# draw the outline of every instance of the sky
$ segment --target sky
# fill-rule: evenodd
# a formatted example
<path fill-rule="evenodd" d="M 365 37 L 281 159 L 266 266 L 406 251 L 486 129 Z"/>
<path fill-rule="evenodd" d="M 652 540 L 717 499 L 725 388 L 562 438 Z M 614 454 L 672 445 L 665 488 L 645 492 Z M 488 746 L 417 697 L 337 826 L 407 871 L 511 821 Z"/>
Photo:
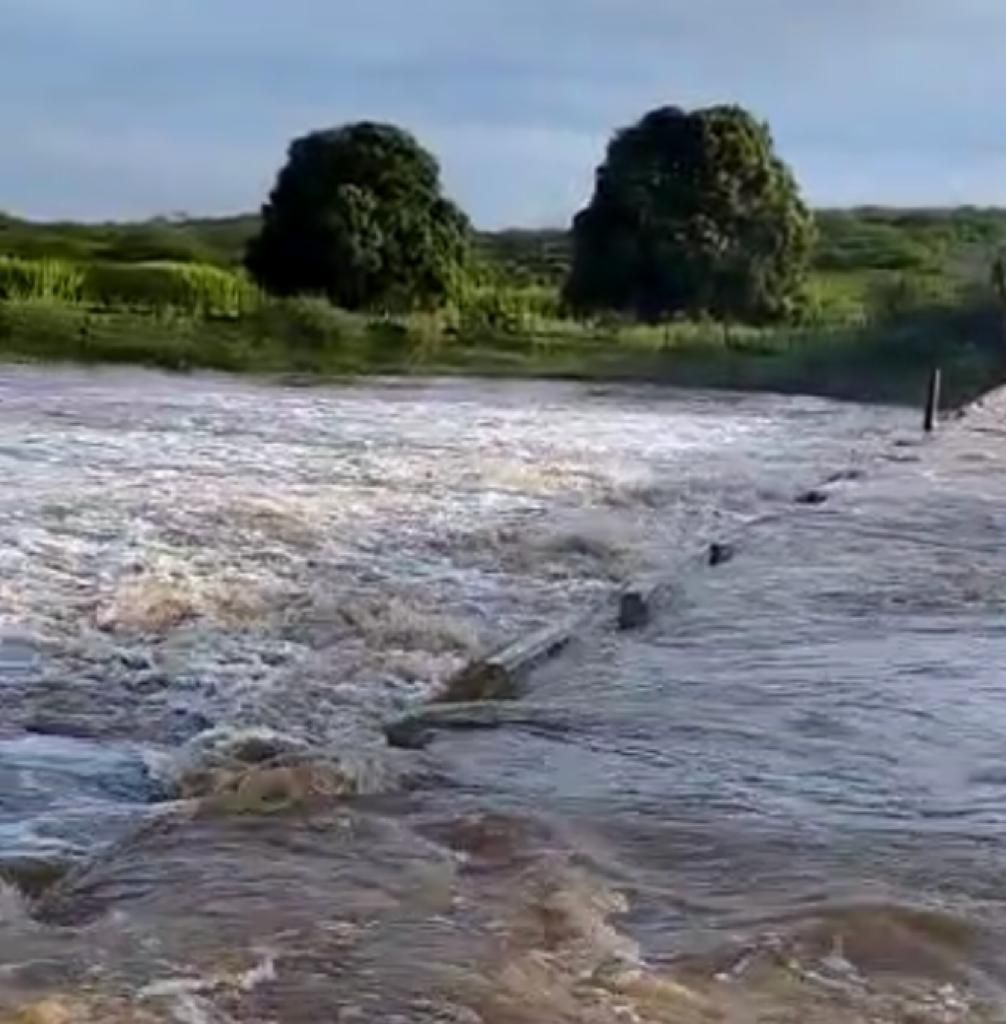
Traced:
<path fill-rule="evenodd" d="M 259 207 L 294 135 L 359 119 L 391 120 L 409 129 L 441 159 L 445 189 L 481 227 L 562 225 L 589 198 L 593 174 L 612 132 L 656 106 L 739 102 L 770 123 L 779 148 L 814 205 L 1006 203 L 1006 0 L 0 0 L 0 210 L 41 219 L 122 219 L 174 213 L 227 214 Z"/>

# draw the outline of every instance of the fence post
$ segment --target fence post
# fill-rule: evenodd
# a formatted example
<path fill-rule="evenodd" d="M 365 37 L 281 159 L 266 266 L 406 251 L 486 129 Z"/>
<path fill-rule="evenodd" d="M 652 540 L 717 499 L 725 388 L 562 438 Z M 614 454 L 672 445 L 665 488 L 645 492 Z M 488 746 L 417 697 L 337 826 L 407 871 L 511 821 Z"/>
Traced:
<path fill-rule="evenodd" d="M 993 264 L 992 277 L 993 285 L 999 299 L 1004 343 L 1006 340 L 1006 260 L 1000 251 Z"/>
<path fill-rule="evenodd" d="M 931 373 L 928 388 L 924 419 L 924 429 L 926 433 L 931 433 L 935 428 L 940 405 L 941 379 L 941 372 L 940 368 L 934 368 Z"/>

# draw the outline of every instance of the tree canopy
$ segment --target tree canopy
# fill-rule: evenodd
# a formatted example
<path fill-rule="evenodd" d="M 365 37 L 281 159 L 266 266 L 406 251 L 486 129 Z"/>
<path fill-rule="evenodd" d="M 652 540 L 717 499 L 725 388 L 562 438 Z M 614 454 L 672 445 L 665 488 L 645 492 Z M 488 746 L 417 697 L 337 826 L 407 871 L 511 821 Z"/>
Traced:
<path fill-rule="evenodd" d="M 574 259 L 566 289 L 567 302 L 580 313 L 615 309 L 652 321 L 680 313 L 759 321 L 789 315 L 798 299 L 814 241 L 813 219 L 801 199 L 793 174 L 775 154 L 769 128 L 738 106 L 718 106 L 689 113 L 670 106 L 650 112 L 636 124 L 617 133 L 598 172 L 592 203 L 576 216 L 573 227 Z"/>
<path fill-rule="evenodd" d="M 245 265 L 264 287 L 277 294 L 315 293 L 324 295 L 345 308 L 398 308 L 435 303 L 447 293 L 467 251 L 468 223 L 461 211 L 442 195 L 438 162 L 408 133 L 392 125 L 364 122 L 310 134 L 292 142 L 286 162 L 263 210 L 261 231 L 249 244 Z"/>

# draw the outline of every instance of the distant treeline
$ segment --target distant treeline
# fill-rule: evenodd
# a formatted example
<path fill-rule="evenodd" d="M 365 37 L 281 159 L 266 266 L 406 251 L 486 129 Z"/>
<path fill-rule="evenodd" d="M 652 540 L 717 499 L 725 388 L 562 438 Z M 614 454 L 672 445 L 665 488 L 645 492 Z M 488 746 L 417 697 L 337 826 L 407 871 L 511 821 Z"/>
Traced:
<path fill-rule="evenodd" d="M 880 207 L 816 210 L 817 238 L 812 267 L 820 273 L 893 272 L 949 276 L 968 281 L 987 275 L 992 256 L 1006 245 L 1006 209 L 969 207 L 913 209 Z M 56 258 L 74 261 L 143 262 L 162 261 L 204 263 L 224 267 L 241 266 L 248 242 L 260 229 L 258 214 L 213 218 L 163 218 L 123 223 L 33 222 L 0 213 L 0 254 L 30 258 Z M 475 232 L 475 251 L 517 283 L 559 284 L 567 277 L 572 257 L 571 233 L 563 228 L 513 229 Z"/>

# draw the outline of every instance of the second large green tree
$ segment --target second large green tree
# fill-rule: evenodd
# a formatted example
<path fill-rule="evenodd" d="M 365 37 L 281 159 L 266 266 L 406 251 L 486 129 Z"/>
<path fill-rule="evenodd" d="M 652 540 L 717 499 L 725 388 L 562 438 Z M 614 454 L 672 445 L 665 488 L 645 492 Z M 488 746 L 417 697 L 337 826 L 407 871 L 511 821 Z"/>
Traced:
<path fill-rule="evenodd" d="M 582 313 L 612 309 L 652 321 L 679 314 L 757 321 L 784 318 L 797 307 L 814 237 L 813 219 L 800 197 L 793 175 L 776 155 L 768 128 L 738 106 L 721 106 L 690 112 L 672 107 L 658 109 L 616 135 L 598 172 L 593 200 L 574 220 L 574 260 L 565 295 L 570 306 Z"/>
<path fill-rule="evenodd" d="M 312 133 L 294 141 L 263 212 L 261 232 L 251 241 L 245 263 L 260 283 L 276 294 L 317 293 L 346 308 L 398 309 L 435 304 L 447 295 L 467 253 L 468 222 L 459 209 L 442 195 L 437 161 L 408 133 L 392 125 L 360 121 L 337 129 Z"/>

